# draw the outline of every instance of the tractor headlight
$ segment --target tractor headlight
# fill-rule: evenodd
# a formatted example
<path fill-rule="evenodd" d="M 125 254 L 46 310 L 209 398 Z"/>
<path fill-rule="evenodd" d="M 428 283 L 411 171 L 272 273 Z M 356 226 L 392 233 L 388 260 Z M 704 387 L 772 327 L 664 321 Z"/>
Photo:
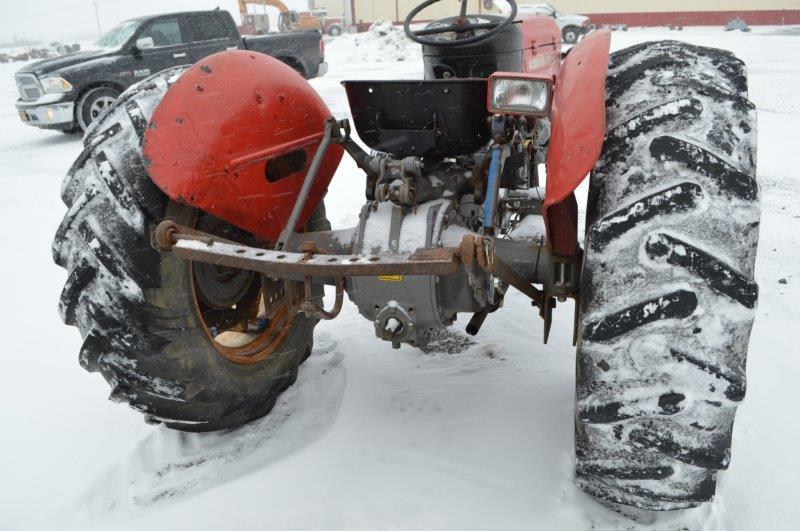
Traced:
<path fill-rule="evenodd" d="M 45 93 L 62 93 L 69 92 L 73 87 L 70 83 L 61 77 L 46 77 L 39 80 L 42 87 Z"/>
<path fill-rule="evenodd" d="M 496 77 L 492 76 L 489 80 L 489 111 L 498 114 L 516 114 L 540 116 L 548 115 L 551 102 L 551 80 L 545 79 L 504 77 L 500 76 Z"/>

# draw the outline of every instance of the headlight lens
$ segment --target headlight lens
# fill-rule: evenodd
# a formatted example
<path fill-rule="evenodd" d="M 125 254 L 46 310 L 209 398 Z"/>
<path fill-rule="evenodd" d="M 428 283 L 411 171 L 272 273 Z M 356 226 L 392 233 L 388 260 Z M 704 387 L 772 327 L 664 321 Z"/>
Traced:
<path fill-rule="evenodd" d="M 544 115 L 548 113 L 550 105 L 550 80 L 538 79 L 528 79 L 493 77 L 490 81 L 490 111 L 496 113 L 508 113 L 530 115 Z"/>
<path fill-rule="evenodd" d="M 45 93 L 63 93 L 72 90 L 72 85 L 67 81 L 61 77 L 47 77 L 39 80 Z"/>

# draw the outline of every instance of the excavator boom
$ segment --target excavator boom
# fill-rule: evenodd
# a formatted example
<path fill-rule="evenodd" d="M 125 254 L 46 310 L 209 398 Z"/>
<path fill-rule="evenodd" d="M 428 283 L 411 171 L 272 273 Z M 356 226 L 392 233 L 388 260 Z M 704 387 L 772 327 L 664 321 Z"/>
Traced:
<path fill-rule="evenodd" d="M 238 0 L 239 10 L 240 14 L 243 16 L 248 13 L 247 8 L 248 5 L 260 5 L 276 7 L 281 13 L 290 11 L 287 7 L 282 1 L 278 0 Z"/>
<path fill-rule="evenodd" d="M 238 0 L 239 11 L 242 19 L 242 24 L 247 24 L 248 14 L 248 5 L 272 6 L 278 9 L 280 13 L 279 20 L 279 30 L 282 32 L 290 32 L 316 30 L 323 32 L 324 26 L 322 20 L 308 13 L 299 13 L 289 9 L 281 0 Z"/>

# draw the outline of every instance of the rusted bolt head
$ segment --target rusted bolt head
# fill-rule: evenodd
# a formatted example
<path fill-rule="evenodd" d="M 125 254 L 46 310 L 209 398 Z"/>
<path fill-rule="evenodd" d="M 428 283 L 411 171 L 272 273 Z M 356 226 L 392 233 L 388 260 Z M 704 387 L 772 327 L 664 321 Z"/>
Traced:
<path fill-rule="evenodd" d="M 156 228 L 154 235 L 154 239 L 157 247 L 161 250 L 168 250 L 172 248 L 176 242 L 174 237 L 178 232 L 178 227 L 176 223 L 170 220 L 163 220 Z"/>

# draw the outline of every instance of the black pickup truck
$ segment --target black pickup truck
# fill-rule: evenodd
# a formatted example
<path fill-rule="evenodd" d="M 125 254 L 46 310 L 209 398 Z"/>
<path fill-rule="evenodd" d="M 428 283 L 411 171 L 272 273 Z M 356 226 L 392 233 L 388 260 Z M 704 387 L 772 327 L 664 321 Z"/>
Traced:
<path fill-rule="evenodd" d="M 270 55 L 290 65 L 307 79 L 322 75 L 327 71 L 320 32 L 315 31 L 247 37 L 241 37 L 231 14 L 223 10 L 186 12 L 137 18 L 123 22 L 98 39 L 97 50 L 72 54 L 27 65 L 15 74 L 20 97 L 15 104 L 22 121 L 33 126 L 70 132 L 84 129 L 129 86 L 150 75 L 170 67 L 193 63 L 216 52 L 233 49 L 247 49 Z"/>

